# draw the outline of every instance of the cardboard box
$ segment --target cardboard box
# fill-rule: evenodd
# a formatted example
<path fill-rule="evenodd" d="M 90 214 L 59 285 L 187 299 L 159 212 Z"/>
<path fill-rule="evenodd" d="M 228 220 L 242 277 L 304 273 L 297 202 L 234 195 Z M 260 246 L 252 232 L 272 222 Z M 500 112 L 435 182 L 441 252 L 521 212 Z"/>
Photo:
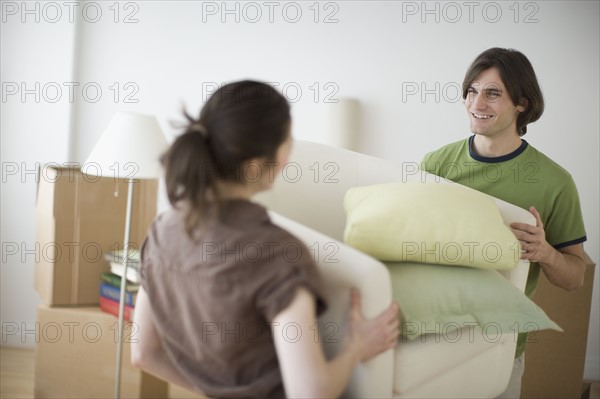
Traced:
<path fill-rule="evenodd" d="M 63 305 L 99 304 L 99 296 L 100 272 L 109 271 L 109 266 L 102 256 L 106 251 L 123 247 L 124 239 L 127 193 L 127 183 L 123 180 L 85 175 L 75 168 L 44 167 L 40 169 L 36 203 L 36 243 L 37 253 L 34 286 L 45 304 L 52 306 Z M 158 184 L 157 180 L 139 180 L 135 183 L 130 241 L 139 248 L 146 234 L 149 225 L 156 215 L 157 190 Z"/>
<path fill-rule="evenodd" d="M 39 305 L 36 329 L 37 342 L 35 365 L 34 398 L 113 398 L 114 394 L 117 342 L 117 318 L 94 307 L 50 307 Z M 135 332 L 131 327 L 131 323 L 126 323 L 123 336 L 124 340 L 122 356 L 121 381 L 121 398 L 168 398 L 168 384 L 161 380 L 134 367 L 130 361 L 130 341 L 135 339 Z"/>
<path fill-rule="evenodd" d="M 542 273 L 537 291 L 534 300 L 549 316 L 563 328 L 564 333 L 553 331 L 540 331 L 530 336 L 525 353 L 525 372 L 522 383 L 521 398 L 581 398 L 583 379 L 595 267 L 594 262 L 585 253 L 586 267 L 584 286 L 575 292 L 568 292 L 551 284 Z"/>

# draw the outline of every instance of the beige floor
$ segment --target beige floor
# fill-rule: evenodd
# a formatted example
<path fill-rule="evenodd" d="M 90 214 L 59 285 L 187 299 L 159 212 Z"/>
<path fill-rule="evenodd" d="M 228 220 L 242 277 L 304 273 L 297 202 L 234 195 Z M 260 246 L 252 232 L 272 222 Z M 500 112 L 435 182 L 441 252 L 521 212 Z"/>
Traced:
<path fill-rule="evenodd" d="M 0 347 L 0 398 L 12 399 L 33 398 L 34 386 L 34 350 L 20 349 L 4 347 Z M 176 398 L 187 399 L 200 397 L 188 391 L 173 385 L 169 385 L 169 394 L 170 398 Z M 600 382 L 593 382 L 589 399 L 600 399 Z"/>
<path fill-rule="evenodd" d="M 0 347 L 0 398 L 12 399 L 34 398 L 34 350 Z M 202 397 L 177 386 L 173 385 L 169 385 L 169 397 L 173 399 L 197 399 Z"/>

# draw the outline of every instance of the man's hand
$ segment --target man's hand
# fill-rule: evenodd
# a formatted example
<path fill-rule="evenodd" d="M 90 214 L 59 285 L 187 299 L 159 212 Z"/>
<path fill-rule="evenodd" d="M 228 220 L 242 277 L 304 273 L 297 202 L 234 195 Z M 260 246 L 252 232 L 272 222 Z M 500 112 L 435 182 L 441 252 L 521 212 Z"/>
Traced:
<path fill-rule="evenodd" d="M 536 227 L 525 223 L 512 223 L 511 226 L 513 232 L 521 244 L 522 249 L 521 258 L 532 262 L 547 263 L 551 258 L 555 250 L 546 240 L 544 227 L 539 214 L 535 207 L 530 207 L 530 211 L 534 216 L 536 220 Z"/>
<path fill-rule="evenodd" d="M 525 259 L 530 261 L 539 263 L 547 278 L 555 285 L 570 291 L 580 288 L 583 284 L 585 269 L 585 263 L 583 259 L 583 245 L 580 243 L 563 247 L 557 250 L 546 241 L 544 228 L 540 216 L 535 207 L 531 206 L 530 211 L 536 219 L 536 226 L 522 223 L 512 223 L 511 226 L 513 232 L 521 244 L 523 250 L 521 255 L 521 259 Z"/>

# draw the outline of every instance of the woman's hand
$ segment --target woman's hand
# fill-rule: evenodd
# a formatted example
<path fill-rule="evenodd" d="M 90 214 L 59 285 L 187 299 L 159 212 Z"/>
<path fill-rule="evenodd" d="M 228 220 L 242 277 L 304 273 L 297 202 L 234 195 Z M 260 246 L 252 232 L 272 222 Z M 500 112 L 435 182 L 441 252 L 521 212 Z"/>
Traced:
<path fill-rule="evenodd" d="M 366 361 L 387 350 L 396 346 L 399 335 L 399 331 L 400 325 L 398 315 L 398 304 L 392 303 L 389 307 L 376 317 L 371 319 L 366 319 L 362 313 L 360 292 L 355 288 L 352 288 L 350 295 L 351 304 L 349 312 L 349 320 L 344 345 L 349 351 L 356 351 L 359 361 Z"/>
<path fill-rule="evenodd" d="M 365 319 L 362 313 L 360 297 L 357 289 L 352 289 L 348 325 L 342 348 L 333 359 L 327 361 L 320 343 L 311 332 L 316 324 L 316 308 L 314 295 L 305 288 L 301 287 L 297 291 L 291 303 L 273 319 L 273 335 L 287 396 L 291 398 L 322 397 L 339 397 L 347 385 L 352 371 L 358 362 L 367 360 L 395 346 L 399 335 L 398 306 L 393 304 L 378 316 L 372 319 Z M 285 326 L 292 324 L 298 327 L 300 332 L 306 331 L 293 340 L 286 339 Z"/>

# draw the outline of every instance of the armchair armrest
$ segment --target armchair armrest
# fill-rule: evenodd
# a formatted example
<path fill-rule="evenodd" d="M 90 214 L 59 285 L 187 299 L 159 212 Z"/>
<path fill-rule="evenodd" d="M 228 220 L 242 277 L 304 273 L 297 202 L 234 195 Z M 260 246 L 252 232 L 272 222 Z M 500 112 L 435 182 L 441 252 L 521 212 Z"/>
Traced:
<path fill-rule="evenodd" d="M 313 253 L 313 258 L 325 283 L 328 309 L 318 320 L 319 338 L 327 357 L 331 358 L 340 348 L 345 334 L 350 298 L 350 288 L 355 287 L 361 291 L 363 314 L 367 317 L 374 317 L 388 307 L 391 302 L 391 282 L 388 270 L 381 262 L 328 236 L 271 211 L 270 215 L 274 223 L 289 231 L 301 240 Z M 394 350 L 390 350 L 365 363 L 361 363 L 354 369 L 350 384 L 343 396 L 355 398 L 392 397 Z"/>
<path fill-rule="evenodd" d="M 494 199 L 504 221 L 507 226 L 514 222 L 528 223 L 529 224 L 535 226 L 536 222 L 535 217 L 528 211 L 504 201 L 496 198 Z M 529 270 L 529 261 L 523 260 L 519 260 L 517 265 L 513 270 L 499 271 L 499 273 L 509 280 L 514 285 L 522 291 L 525 291 L 526 282 Z"/>

